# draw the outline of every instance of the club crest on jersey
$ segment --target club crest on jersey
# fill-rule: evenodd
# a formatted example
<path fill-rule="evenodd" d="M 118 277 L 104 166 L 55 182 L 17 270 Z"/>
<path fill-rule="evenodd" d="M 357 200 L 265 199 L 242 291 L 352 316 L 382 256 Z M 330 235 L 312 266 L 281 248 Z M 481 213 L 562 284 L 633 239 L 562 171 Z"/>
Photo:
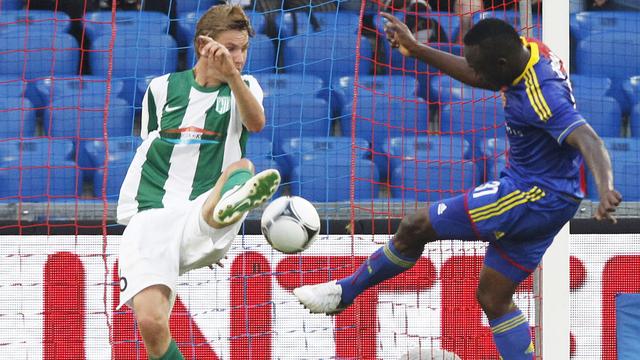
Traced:
<path fill-rule="evenodd" d="M 231 100 L 229 96 L 220 96 L 216 99 L 215 108 L 216 112 L 219 114 L 223 114 L 229 111 L 230 110 Z"/>

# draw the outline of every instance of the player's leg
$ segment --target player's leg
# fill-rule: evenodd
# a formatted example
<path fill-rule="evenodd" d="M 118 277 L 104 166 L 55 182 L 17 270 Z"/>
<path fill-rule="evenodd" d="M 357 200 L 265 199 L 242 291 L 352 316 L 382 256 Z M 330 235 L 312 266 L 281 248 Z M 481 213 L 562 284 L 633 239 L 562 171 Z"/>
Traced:
<path fill-rule="evenodd" d="M 170 332 L 169 325 L 170 301 L 171 291 L 167 286 L 161 285 L 153 285 L 143 290 L 133 297 L 132 304 L 139 330 L 142 337 L 148 354 L 151 359 L 161 359 L 165 360 L 184 359 L 177 347 L 176 343 L 172 339 Z"/>
<path fill-rule="evenodd" d="M 414 214 L 404 217 L 394 237 L 386 244 L 373 253 L 352 275 L 337 281 L 332 281 L 321 284 L 303 286 L 293 290 L 294 294 L 304 306 L 314 313 L 336 314 L 342 311 L 353 302 L 356 297 L 370 287 L 410 269 L 417 261 L 421 255 L 426 243 L 436 240 L 436 236 L 429 221 L 429 209 L 420 209 Z"/>
<path fill-rule="evenodd" d="M 274 169 L 268 169 L 254 175 L 254 165 L 247 159 L 242 159 L 233 163 L 226 168 L 216 183 L 211 193 L 202 208 L 202 215 L 208 225 L 214 228 L 221 228 L 237 222 L 243 214 L 267 201 L 276 191 L 280 183 L 280 173 Z"/>
<path fill-rule="evenodd" d="M 481 271 L 479 284 L 476 294 L 478 302 L 489 320 L 495 344 L 500 354 L 504 360 L 532 360 L 534 353 L 534 349 L 531 336 L 529 323 L 518 307 L 513 303 L 513 296 L 519 283 L 517 283 L 490 267 L 484 266 Z"/>
<path fill-rule="evenodd" d="M 422 254 L 425 245 L 439 239 L 477 239 L 471 227 L 464 203 L 467 195 L 463 194 L 431 205 L 428 209 L 422 209 L 413 214 L 403 218 L 395 235 L 389 242 L 375 252 L 350 276 L 339 280 L 316 285 L 309 285 L 294 289 L 294 293 L 300 301 L 304 305 L 313 313 L 324 313 L 333 314 L 341 311 L 354 301 L 356 297 L 370 287 L 410 269 L 418 260 Z"/>

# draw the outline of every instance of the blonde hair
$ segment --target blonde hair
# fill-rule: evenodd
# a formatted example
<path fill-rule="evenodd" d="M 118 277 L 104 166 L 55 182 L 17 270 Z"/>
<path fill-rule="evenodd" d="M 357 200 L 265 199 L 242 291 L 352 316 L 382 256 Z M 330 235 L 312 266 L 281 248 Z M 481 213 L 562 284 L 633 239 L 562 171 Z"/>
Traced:
<path fill-rule="evenodd" d="M 237 5 L 222 4 L 213 6 L 202 15 L 197 24 L 194 39 L 194 44 L 196 51 L 196 56 L 199 57 L 198 44 L 197 40 L 199 36 L 208 36 L 214 39 L 222 32 L 230 30 L 246 31 L 249 36 L 254 36 L 254 31 L 248 17 L 242 8 Z"/>

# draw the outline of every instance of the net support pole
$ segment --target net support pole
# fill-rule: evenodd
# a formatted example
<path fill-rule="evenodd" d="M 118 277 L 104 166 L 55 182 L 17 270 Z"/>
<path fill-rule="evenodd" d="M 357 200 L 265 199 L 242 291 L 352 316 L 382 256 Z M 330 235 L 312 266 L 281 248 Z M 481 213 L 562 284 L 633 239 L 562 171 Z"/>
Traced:
<path fill-rule="evenodd" d="M 570 276 L 569 257 L 570 237 L 569 224 L 567 223 L 558 234 L 543 258 L 542 263 L 534 273 L 534 289 L 536 297 L 536 359 L 551 360 L 570 360 Z M 569 73 L 569 1 L 550 1 L 542 1 L 542 28 L 543 40 L 557 56 L 563 59 L 565 70 Z"/>

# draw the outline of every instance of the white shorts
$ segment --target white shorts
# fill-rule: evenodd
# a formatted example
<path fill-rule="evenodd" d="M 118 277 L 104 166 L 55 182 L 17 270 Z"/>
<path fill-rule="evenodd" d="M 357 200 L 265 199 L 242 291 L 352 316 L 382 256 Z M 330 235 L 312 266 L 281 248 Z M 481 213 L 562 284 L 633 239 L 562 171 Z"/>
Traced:
<path fill-rule="evenodd" d="M 173 306 L 176 295 L 177 278 L 188 271 L 216 263 L 226 255 L 246 216 L 232 225 L 219 229 L 211 228 L 201 217 L 202 206 L 211 192 L 208 192 L 182 206 L 145 210 L 133 216 L 124 231 L 120 244 L 118 266 L 120 285 L 120 295 L 118 309 L 126 303 L 130 308 L 133 297 L 145 288 L 154 285 L 165 285 L 171 289 L 170 310 Z"/>

